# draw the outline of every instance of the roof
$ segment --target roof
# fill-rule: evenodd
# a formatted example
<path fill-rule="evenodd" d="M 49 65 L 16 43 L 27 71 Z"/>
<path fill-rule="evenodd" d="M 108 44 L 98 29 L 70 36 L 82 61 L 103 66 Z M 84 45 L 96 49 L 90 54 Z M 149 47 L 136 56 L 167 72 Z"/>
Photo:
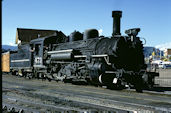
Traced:
<path fill-rule="evenodd" d="M 49 43 L 50 41 L 51 45 L 53 43 L 57 43 L 57 38 L 58 40 L 57 35 L 50 35 L 52 36 L 47 36 L 42 38 L 38 38 L 30 41 L 30 44 L 36 43 L 34 44 L 40 44 Z"/>
<path fill-rule="evenodd" d="M 15 42 L 17 45 L 20 39 L 21 43 L 26 44 L 24 43 L 29 43 L 30 41 L 34 39 L 39 38 L 46 36 L 51 35 L 57 32 L 57 30 L 49 30 L 37 29 L 33 29 L 21 28 L 17 28 L 16 35 L 16 42 Z"/>

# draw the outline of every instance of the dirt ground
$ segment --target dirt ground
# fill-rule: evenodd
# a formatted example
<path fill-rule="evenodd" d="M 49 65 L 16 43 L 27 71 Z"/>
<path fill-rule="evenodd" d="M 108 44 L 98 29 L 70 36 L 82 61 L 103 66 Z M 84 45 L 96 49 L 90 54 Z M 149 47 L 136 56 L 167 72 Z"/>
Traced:
<path fill-rule="evenodd" d="M 33 79 L 29 80 L 29 79 L 8 75 L 3 75 L 2 83 L 3 91 L 3 105 L 14 107 L 17 109 L 23 109 L 28 112 L 58 112 L 56 111 L 82 112 L 90 113 L 99 112 L 120 112 L 124 113 L 131 112 L 156 112 L 160 113 L 165 112 L 171 112 L 171 95 L 164 92 L 148 91 L 143 92 L 145 93 L 138 93 L 133 90 L 111 90 L 99 87 L 82 85 L 73 85 L 69 83 L 65 84 L 61 82 L 51 81 L 52 82 Z"/>

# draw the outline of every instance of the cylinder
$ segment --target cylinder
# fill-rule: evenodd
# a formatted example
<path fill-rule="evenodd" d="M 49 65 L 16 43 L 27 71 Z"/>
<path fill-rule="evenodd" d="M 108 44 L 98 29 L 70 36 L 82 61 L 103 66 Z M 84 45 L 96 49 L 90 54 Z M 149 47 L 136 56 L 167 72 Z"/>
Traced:
<path fill-rule="evenodd" d="M 72 52 L 65 52 L 63 53 L 52 54 L 51 56 L 51 59 L 56 60 L 72 60 L 73 59 L 73 55 Z"/>
<path fill-rule="evenodd" d="M 122 11 L 112 11 L 113 23 L 113 32 L 112 36 L 114 37 L 114 35 L 121 35 L 120 30 L 120 19 L 122 16 Z"/>
<path fill-rule="evenodd" d="M 100 83 L 103 84 L 107 85 L 116 84 L 117 82 L 116 75 L 115 74 L 111 75 L 113 74 L 101 74 L 98 78 Z"/>

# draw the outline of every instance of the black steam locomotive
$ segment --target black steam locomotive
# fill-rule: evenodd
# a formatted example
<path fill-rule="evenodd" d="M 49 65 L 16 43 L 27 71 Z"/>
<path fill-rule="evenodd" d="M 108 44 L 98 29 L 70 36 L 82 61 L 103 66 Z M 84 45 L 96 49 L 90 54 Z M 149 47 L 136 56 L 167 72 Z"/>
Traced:
<path fill-rule="evenodd" d="M 122 15 L 122 11 L 112 11 L 113 23 L 113 33 L 111 37 L 99 36 L 97 29 L 91 29 L 87 30 L 83 33 L 75 31 L 68 36 L 66 36 L 60 31 L 56 32 L 55 34 L 31 40 L 29 44 L 20 45 L 18 48 L 18 52 L 11 54 L 10 61 L 10 67 L 12 74 L 23 76 L 31 78 L 45 78 L 51 80 L 61 81 L 75 83 L 84 83 L 97 85 L 102 86 L 106 86 L 109 88 L 120 89 L 124 88 L 128 86 L 135 87 L 136 90 L 141 92 L 143 88 L 153 86 L 154 82 L 154 77 L 158 75 L 158 73 L 150 72 L 145 71 L 147 67 L 144 62 L 143 47 L 142 41 L 137 36 L 140 29 L 138 28 L 131 29 L 124 31 L 128 36 L 121 36 L 120 29 L 120 19 Z"/>

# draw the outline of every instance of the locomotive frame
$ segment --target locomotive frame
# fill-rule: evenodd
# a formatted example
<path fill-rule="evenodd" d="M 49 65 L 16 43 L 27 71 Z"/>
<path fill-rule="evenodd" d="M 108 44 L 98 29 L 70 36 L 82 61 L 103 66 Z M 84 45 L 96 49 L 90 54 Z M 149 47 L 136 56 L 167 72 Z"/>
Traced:
<path fill-rule="evenodd" d="M 97 85 L 102 86 L 104 85 L 111 89 L 122 89 L 126 87 L 135 87 L 136 91 L 141 92 L 145 88 L 151 88 L 154 84 L 154 77 L 159 75 L 158 73 L 145 71 L 147 67 L 144 62 L 143 47 L 142 40 L 141 42 L 140 37 L 137 37 L 140 28 L 136 28 L 127 30 L 125 32 L 128 36 L 122 36 L 120 32 L 120 19 L 122 15 L 121 11 L 112 11 L 113 23 L 113 33 L 111 37 L 99 36 L 97 29 L 92 29 L 86 30 L 83 34 L 75 30 L 70 36 L 66 36 L 60 31 L 58 31 L 52 35 L 49 35 L 44 37 L 31 40 L 29 44 L 25 44 L 18 46 L 18 52 L 11 54 L 10 59 L 10 69 L 13 75 L 17 75 L 24 76 L 30 78 L 44 78 L 50 80 L 62 81 L 66 82 L 77 83 L 83 83 Z"/>

